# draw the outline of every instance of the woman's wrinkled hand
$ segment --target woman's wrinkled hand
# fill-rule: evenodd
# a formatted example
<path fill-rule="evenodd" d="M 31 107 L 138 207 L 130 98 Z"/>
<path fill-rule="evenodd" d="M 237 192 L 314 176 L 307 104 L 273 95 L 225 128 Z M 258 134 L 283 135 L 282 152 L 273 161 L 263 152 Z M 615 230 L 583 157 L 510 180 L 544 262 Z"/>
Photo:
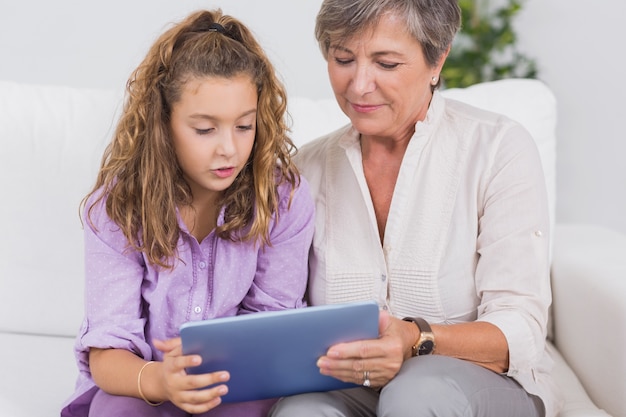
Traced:
<path fill-rule="evenodd" d="M 155 347 L 164 353 L 162 371 L 163 388 L 168 399 L 178 407 L 191 414 L 200 414 L 216 407 L 221 403 L 221 397 L 227 393 L 228 389 L 224 382 L 228 381 L 230 377 L 229 372 L 223 371 L 197 375 L 186 374 L 186 368 L 200 365 L 202 359 L 197 355 L 182 356 L 182 343 L 180 337 L 164 341 L 154 340 Z M 203 387 L 212 386 L 209 388 Z"/>
<path fill-rule="evenodd" d="M 363 385 L 366 378 L 370 380 L 370 386 L 376 388 L 384 386 L 397 375 L 406 356 L 406 336 L 403 332 L 403 321 L 391 316 L 386 311 L 381 311 L 379 319 L 379 338 L 338 344 L 330 347 L 325 356 L 320 357 L 316 365 L 320 368 L 320 374 L 331 376 L 343 381 Z"/>

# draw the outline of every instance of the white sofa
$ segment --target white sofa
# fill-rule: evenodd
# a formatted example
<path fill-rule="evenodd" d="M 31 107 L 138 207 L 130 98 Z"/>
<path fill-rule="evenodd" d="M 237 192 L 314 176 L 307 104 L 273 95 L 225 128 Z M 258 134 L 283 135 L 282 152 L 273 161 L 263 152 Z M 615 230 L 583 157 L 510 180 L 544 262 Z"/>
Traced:
<path fill-rule="evenodd" d="M 0 373 L 0 417 L 41 417 L 58 415 L 61 403 L 72 392 L 76 373 L 72 349 L 76 332 L 82 319 L 83 281 L 82 229 L 78 214 L 79 203 L 94 181 L 102 152 L 111 135 L 122 101 L 122 91 L 89 90 L 64 87 L 26 85 L 0 80 L 0 188 L 3 198 L 0 208 Z M 626 235 L 595 226 L 557 224 L 553 228 L 553 328 L 550 345 L 556 362 L 555 376 L 564 393 L 565 405 L 560 417 L 626 416 L 626 302 Z M 536 138 L 542 156 L 549 190 L 552 215 L 555 207 L 556 101 L 550 90 L 538 80 L 508 80 L 477 85 L 468 89 L 444 91 L 446 95 L 507 114 L 523 123 Z M 293 137 L 299 145 L 346 122 L 334 101 L 291 98 L 289 106 L 293 121 Z"/>

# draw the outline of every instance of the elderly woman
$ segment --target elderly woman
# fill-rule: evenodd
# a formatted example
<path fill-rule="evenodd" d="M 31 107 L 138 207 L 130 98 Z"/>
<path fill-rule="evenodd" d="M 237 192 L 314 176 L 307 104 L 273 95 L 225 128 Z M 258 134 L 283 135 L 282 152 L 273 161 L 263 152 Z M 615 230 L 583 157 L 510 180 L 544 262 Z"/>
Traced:
<path fill-rule="evenodd" d="M 317 18 L 316 37 L 327 62 L 330 81 L 339 106 L 352 123 L 301 148 L 297 161 L 316 197 L 317 211 L 316 229 L 310 259 L 309 297 L 312 305 L 376 299 L 381 307 L 379 339 L 334 345 L 318 362 L 320 373 L 365 386 L 348 390 L 300 395 L 282 399 L 274 408 L 272 416 L 501 416 L 539 417 L 556 415 L 559 406 L 550 376 L 551 362 L 545 350 L 548 309 L 551 299 L 549 280 L 549 223 L 544 176 L 533 138 L 517 122 L 443 97 L 438 91 L 441 70 L 461 21 L 456 0 L 324 0 Z"/>

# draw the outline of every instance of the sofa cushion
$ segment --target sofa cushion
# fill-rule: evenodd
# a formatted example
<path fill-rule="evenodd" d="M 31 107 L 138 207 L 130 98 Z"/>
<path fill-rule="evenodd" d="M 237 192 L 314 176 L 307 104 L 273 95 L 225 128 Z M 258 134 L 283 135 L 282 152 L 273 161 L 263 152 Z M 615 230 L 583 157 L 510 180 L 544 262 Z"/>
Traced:
<path fill-rule="evenodd" d="M 593 225 L 559 224 L 556 229 L 554 257 L 552 267 L 552 285 L 554 297 L 555 345 L 572 369 L 581 380 L 590 397 L 613 416 L 626 416 L 626 355 L 623 350 L 626 343 L 626 305 L 624 301 L 626 294 L 626 235 L 605 227 Z"/>
<path fill-rule="evenodd" d="M 579 379 L 565 361 L 557 349 L 549 342 L 547 348 L 550 356 L 554 361 L 554 366 L 552 375 L 556 384 L 560 389 L 562 394 L 563 407 L 557 417 L 610 417 L 605 411 L 598 409 L 588 396 Z"/>
<path fill-rule="evenodd" d="M 73 352 L 74 337 L 62 337 L 12 334 L 0 333 L 0 354 L 4 358 L 0 378 L 0 417 L 33 417 L 58 416 L 63 402 L 72 395 L 78 374 Z"/>
<path fill-rule="evenodd" d="M 76 334 L 83 314 L 83 245 L 82 228 L 79 216 L 79 203 L 93 184 L 103 150 L 110 137 L 116 112 L 121 102 L 121 94 L 110 91 L 79 89 L 64 87 L 30 85 L 0 81 L 0 188 L 4 197 L 0 210 L 0 331 L 6 331 L 71 335 Z"/>

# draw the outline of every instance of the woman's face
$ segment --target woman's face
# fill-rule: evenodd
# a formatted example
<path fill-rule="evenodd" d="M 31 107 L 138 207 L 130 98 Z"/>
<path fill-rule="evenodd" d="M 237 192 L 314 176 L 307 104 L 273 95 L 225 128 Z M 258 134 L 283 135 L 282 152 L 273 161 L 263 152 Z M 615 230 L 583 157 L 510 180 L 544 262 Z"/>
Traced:
<path fill-rule="evenodd" d="M 414 131 L 415 122 L 424 119 L 432 96 L 431 88 L 432 76 L 438 77 L 445 57 L 441 58 L 441 64 L 433 68 L 426 63 L 420 43 L 402 29 L 404 23 L 392 15 L 385 15 L 373 29 L 358 34 L 342 43 L 331 41 L 328 56 L 328 69 L 330 81 L 338 104 L 361 135 L 398 140 L 410 138 Z"/>
<path fill-rule="evenodd" d="M 189 185 L 195 199 L 211 196 L 216 197 L 232 184 L 247 162 L 255 140 L 257 105 L 257 89 L 250 76 L 243 75 L 228 79 L 213 77 L 197 79 L 193 78 L 184 85 L 180 100 L 172 105 L 170 126 L 176 155 L 185 179 Z"/>

